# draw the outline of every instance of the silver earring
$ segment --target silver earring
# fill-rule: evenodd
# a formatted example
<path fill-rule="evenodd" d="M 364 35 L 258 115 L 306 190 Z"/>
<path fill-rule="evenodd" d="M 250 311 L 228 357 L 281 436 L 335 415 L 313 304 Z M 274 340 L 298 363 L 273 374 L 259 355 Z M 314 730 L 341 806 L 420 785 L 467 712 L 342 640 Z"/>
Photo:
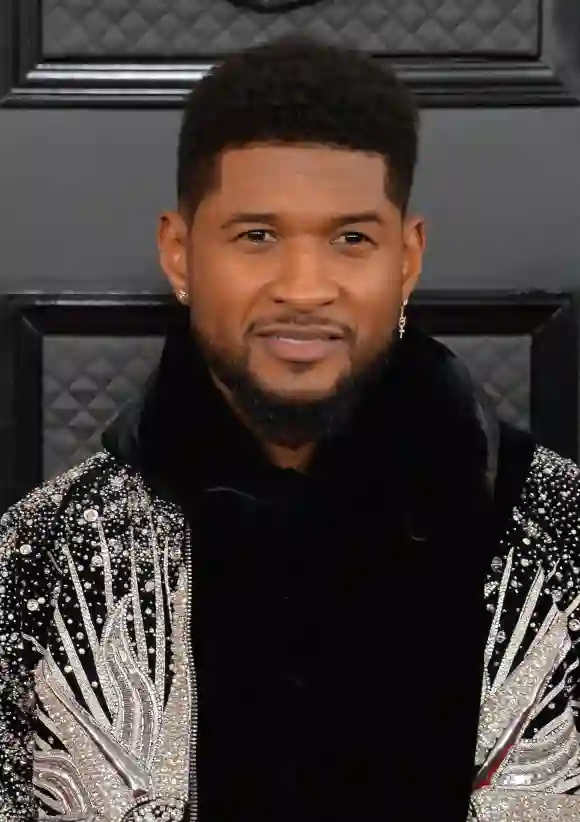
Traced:
<path fill-rule="evenodd" d="M 407 320 L 405 309 L 409 301 L 405 300 L 401 306 L 399 318 L 398 322 L 398 326 L 399 338 L 402 339 L 404 335 L 406 326 Z"/>
<path fill-rule="evenodd" d="M 187 305 L 188 303 L 188 298 L 189 296 L 187 291 L 183 290 L 179 290 L 178 294 L 177 295 L 178 299 L 182 304 Z"/>

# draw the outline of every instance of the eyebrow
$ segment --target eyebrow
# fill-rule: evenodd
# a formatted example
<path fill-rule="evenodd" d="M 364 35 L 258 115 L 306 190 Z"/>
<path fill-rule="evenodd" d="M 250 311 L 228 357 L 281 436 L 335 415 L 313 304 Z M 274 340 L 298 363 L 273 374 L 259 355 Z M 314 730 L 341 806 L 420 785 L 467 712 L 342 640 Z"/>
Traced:
<path fill-rule="evenodd" d="M 330 228 L 337 228 L 345 225 L 349 225 L 359 223 L 375 223 L 380 225 L 384 225 L 385 221 L 379 213 L 375 211 L 366 211 L 355 213 L 330 215 L 326 220 Z M 279 221 L 279 216 L 274 213 L 244 212 L 234 214 L 230 217 L 222 224 L 221 228 L 226 229 L 238 224 L 257 223 L 263 223 L 274 224 Z"/>

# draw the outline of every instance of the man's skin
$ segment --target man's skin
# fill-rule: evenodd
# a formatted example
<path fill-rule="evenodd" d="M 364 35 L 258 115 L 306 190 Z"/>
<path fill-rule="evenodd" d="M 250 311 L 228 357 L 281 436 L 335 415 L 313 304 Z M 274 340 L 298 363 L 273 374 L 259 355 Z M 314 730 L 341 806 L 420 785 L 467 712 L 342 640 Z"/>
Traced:
<path fill-rule="evenodd" d="M 160 263 L 176 295 L 186 294 L 198 335 L 226 358 L 244 363 L 254 382 L 268 393 L 292 402 L 315 402 L 330 396 L 344 377 L 361 373 L 389 346 L 403 304 L 413 292 L 420 274 L 425 243 L 425 228 L 421 218 L 406 216 L 389 197 L 388 171 L 382 156 L 321 145 L 256 145 L 226 150 L 216 161 L 216 183 L 192 215 L 186 202 L 160 216 L 158 231 Z M 281 467 L 305 468 L 315 445 L 307 441 L 293 446 L 263 442 L 271 462 Z M 218 386 L 236 410 L 230 391 L 216 378 Z"/>

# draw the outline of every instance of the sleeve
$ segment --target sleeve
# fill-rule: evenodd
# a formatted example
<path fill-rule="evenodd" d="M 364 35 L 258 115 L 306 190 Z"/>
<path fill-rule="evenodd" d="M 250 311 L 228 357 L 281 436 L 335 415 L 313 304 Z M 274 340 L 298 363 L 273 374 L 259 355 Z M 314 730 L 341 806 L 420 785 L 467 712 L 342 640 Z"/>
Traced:
<path fill-rule="evenodd" d="M 544 707 L 545 724 L 536 732 L 527 736 L 519 750 L 520 762 L 513 767 L 518 780 L 512 788 L 494 785 L 473 792 L 470 822 L 514 822 L 518 820 L 540 820 L 544 822 L 580 822 L 580 558 L 580 469 L 574 463 L 543 448 L 538 448 L 522 496 L 512 514 L 517 525 L 513 565 L 533 566 L 529 556 L 539 558 L 542 571 L 542 596 L 546 598 L 543 610 L 535 612 L 529 606 L 534 600 L 524 585 L 525 600 L 517 610 L 518 614 L 527 610 L 527 622 L 536 621 L 536 628 L 558 610 L 568 628 L 568 636 L 549 679 L 542 687 L 539 697 Z M 533 790 L 526 787 L 526 776 L 539 777 L 540 781 Z M 518 555 L 519 540 L 526 549 Z"/>
<path fill-rule="evenodd" d="M 571 648 L 566 664 L 564 692 L 572 709 L 578 734 L 578 747 L 580 752 L 580 469 L 575 463 L 542 450 L 543 484 L 538 495 L 543 507 L 538 511 L 545 516 L 545 530 L 553 537 L 548 543 L 546 552 L 549 586 L 559 609 L 566 617 Z M 580 756 L 579 752 L 574 784 L 570 786 L 580 801 Z"/>
<path fill-rule="evenodd" d="M 31 822 L 39 818 L 32 785 L 32 748 L 34 701 L 34 689 L 32 673 L 27 665 L 23 635 L 23 612 L 25 597 L 25 584 L 18 559 L 26 548 L 20 542 L 17 522 L 18 517 L 9 512 L 0 521 L 0 822 Z"/>

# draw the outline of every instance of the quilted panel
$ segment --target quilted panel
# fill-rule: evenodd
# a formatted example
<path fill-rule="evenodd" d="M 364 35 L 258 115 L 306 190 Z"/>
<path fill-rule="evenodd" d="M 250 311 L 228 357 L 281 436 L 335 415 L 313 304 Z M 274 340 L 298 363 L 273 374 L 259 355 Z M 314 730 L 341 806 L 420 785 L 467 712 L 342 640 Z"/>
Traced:
<path fill-rule="evenodd" d="M 530 425 L 531 395 L 531 340 L 529 336 L 447 336 L 438 338 L 459 356 L 468 367 L 476 381 L 484 387 L 496 406 L 501 417 L 506 421 L 524 429 L 529 429 Z"/>
<path fill-rule="evenodd" d="M 44 415 L 44 438 L 43 443 L 44 477 L 48 478 L 60 473 L 99 449 L 101 433 L 125 405 L 139 395 L 145 381 L 158 361 L 162 343 L 160 337 L 126 337 L 122 338 L 47 336 L 44 342 L 43 405 Z M 484 384 L 505 419 L 517 425 L 528 427 L 530 394 L 530 340 L 526 337 L 455 337 L 439 338 L 462 357 L 478 381 Z"/>
<path fill-rule="evenodd" d="M 540 0 L 321 0 L 290 12 L 260 12 L 240 9 L 228 0 L 43 0 L 43 53 L 46 58 L 80 57 L 94 54 L 109 57 L 135 56 L 180 57 L 184 59 L 211 58 L 292 32 L 302 32 L 377 54 L 440 55 L 486 53 L 517 55 L 535 55 L 539 52 Z"/>
<path fill-rule="evenodd" d="M 122 408 L 132 399 L 138 396 L 146 380 L 158 361 L 163 340 L 159 337 L 76 337 L 55 335 L 45 337 L 43 348 L 43 462 L 45 479 L 54 476 L 99 450 L 101 434 Z"/>

